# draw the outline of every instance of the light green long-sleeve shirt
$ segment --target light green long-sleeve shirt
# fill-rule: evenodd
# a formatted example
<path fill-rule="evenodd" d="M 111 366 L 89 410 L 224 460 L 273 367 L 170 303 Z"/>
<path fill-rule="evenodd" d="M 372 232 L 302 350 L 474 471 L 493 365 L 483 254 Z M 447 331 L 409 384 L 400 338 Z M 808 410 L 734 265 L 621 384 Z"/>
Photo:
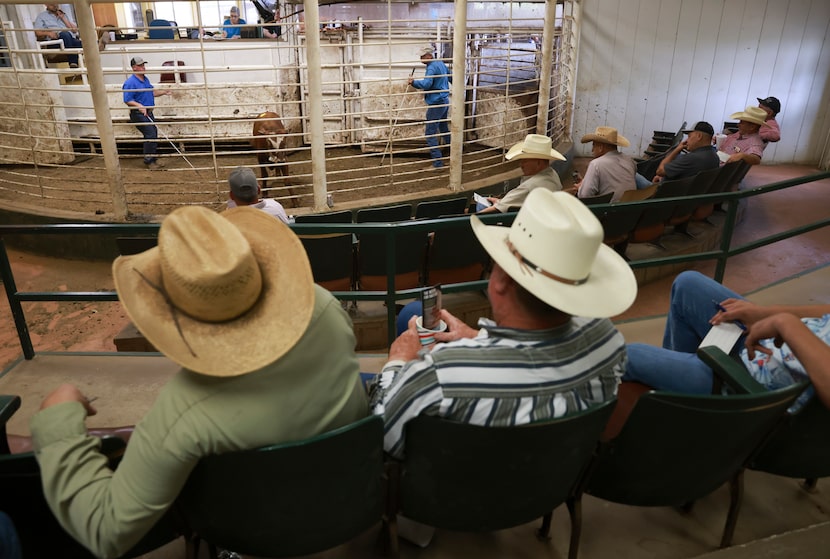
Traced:
<path fill-rule="evenodd" d="M 47 502 L 65 530 L 100 557 L 117 557 L 130 549 L 160 518 L 176 498 L 199 459 L 206 455 L 248 449 L 306 438 L 346 425 L 368 415 L 368 404 L 360 379 L 352 323 L 334 296 L 315 285 L 315 306 L 310 325 L 295 347 L 277 361 L 257 371 L 237 377 L 218 378 L 180 370 L 161 391 L 152 407 L 136 427 L 123 458 L 115 473 L 107 467 L 106 458 L 98 452 L 98 439 L 86 435 L 85 411 L 80 403 L 72 402 L 55 405 L 37 413 L 30 423 Z"/>

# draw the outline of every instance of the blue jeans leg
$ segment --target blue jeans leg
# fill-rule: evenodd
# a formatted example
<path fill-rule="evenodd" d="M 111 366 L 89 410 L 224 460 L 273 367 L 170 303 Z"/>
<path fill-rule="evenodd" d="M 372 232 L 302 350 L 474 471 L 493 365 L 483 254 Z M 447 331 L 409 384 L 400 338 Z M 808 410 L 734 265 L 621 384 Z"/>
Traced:
<path fill-rule="evenodd" d="M 678 275 L 671 288 L 670 308 L 664 334 L 663 347 L 681 352 L 694 353 L 710 328 L 709 320 L 717 313 L 715 302 L 719 303 L 728 298 L 742 298 L 737 294 L 714 280 L 697 272 L 687 271 Z"/>
<path fill-rule="evenodd" d="M 696 350 L 710 328 L 709 320 L 717 311 L 715 302 L 719 303 L 728 298 L 741 298 L 737 294 L 712 279 L 697 272 L 687 271 L 678 275 L 672 285 L 670 307 L 665 330 L 662 348 L 641 344 L 627 344 L 628 364 L 623 380 L 641 382 L 658 389 L 690 393 L 710 393 L 712 384 L 712 370 L 696 356 Z M 740 351 L 742 344 L 739 340 L 734 351 Z"/>
<path fill-rule="evenodd" d="M 409 303 L 403 307 L 403 308 L 399 313 L 396 322 L 397 335 L 399 336 L 408 329 L 408 323 L 412 316 L 421 316 L 423 313 L 421 301 L 417 300 Z"/>
<path fill-rule="evenodd" d="M 651 186 L 652 182 L 647 179 L 639 173 L 635 173 L 635 184 L 637 189 L 643 189 Z"/>
<path fill-rule="evenodd" d="M 82 44 L 80 40 L 75 37 L 71 32 L 67 31 L 63 31 L 59 33 L 59 38 L 63 40 L 65 48 L 81 48 Z M 79 61 L 79 58 L 77 54 L 67 54 L 68 63 L 77 65 Z"/>
<path fill-rule="evenodd" d="M 13 522 L 9 516 L 5 512 L 0 512 L 0 559 L 22 559 L 22 551 L 17 532 Z"/>
<path fill-rule="evenodd" d="M 427 143 L 430 148 L 430 153 L 434 166 L 439 167 L 443 166 L 441 159 L 443 155 L 439 146 L 439 130 L 443 134 L 448 134 L 449 131 L 445 121 L 448 111 L 448 107 L 444 106 L 428 107 L 426 114 L 425 134 Z"/>
<path fill-rule="evenodd" d="M 150 119 L 139 112 L 131 110 L 130 115 L 131 122 L 135 123 L 137 128 L 142 134 L 145 140 L 143 145 L 144 163 L 149 164 L 156 160 L 158 131 L 156 126 Z"/>
<path fill-rule="evenodd" d="M 692 353 L 674 351 L 645 344 L 633 343 L 626 346 L 628 361 L 626 371 L 621 380 L 626 381 L 637 381 L 657 389 L 685 393 L 697 393 L 706 394 L 711 392 L 712 386 L 712 370 Z"/>

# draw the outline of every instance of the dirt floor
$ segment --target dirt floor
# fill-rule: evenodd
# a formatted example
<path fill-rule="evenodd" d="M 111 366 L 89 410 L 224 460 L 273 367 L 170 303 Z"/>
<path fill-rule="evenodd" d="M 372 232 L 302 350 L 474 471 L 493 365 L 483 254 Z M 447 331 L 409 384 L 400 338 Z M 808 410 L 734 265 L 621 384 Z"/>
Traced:
<path fill-rule="evenodd" d="M 0 168 L 0 204 L 31 209 L 36 212 L 55 210 L 72 213 L 82 219 L 111 222 L 121 221 L 117 216 L 112 184 L 123 184 L 124 200 L 131 222 L 156 221 L 177 207 L 184 205 L 200 204 L 219 210 L 227 202 L 227 176 L 235 166 L 257 166 L 256 155 L 245 146 L 230 146 L 206 152 L 197 146 L 190 151 L 175 152 L 169 144 L 160 152 L 165 171 L 148 171 L 139 154 L 119 156 L 120 177 L 109 177 L 101 154 L 79 154 L 72 164 L 60 166 L 5 165 Z M 376 205 L 422 196 L 426 193 L 450 195 L 448 170 L 433 172 L 427 151 L 423 149 L 398 154 L 362 153 L 359 148 L 339 147 L 326 149 L 326 186 L 337 208 Z M 264 183 L 263 196 L 276 199 L 285 206 L 289 214 L 301 214 L 313 211 L 312 167 L 308 148 L 288 155 L 284 176 L 273 168 Z M 501 151 L 481 146 L 466 146 L 461 180 L 466 190 L 502 181 L 507 176 L 518 176 L 517 165 L 504 162 Z"/>
<path fill-rule="evenodd" d="M 33 345 L 36 351 L 115 351 L 114 337 L 130 322 L 120 304 L 116 301 L 90 303 L 26 302 L 22 304 Z M 7 248 L 18 291 L 109 291 L 114 289 L 110 272 L 110 262 L 98 261 L 68 260 L 34 255 Z M 4 369 L 23 354 L 9 305 L 4 302 L 0 307 L 0 370 Z"/>

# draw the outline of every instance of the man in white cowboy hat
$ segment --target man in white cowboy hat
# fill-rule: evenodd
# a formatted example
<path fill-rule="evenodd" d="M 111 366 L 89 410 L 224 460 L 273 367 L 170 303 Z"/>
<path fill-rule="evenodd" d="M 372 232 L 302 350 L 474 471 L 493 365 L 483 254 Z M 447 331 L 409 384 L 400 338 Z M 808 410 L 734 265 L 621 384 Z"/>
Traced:
<path fill-rule="evenodd" d="M 431 163 L 430 170 L 441 170 L 444 166 L 442 159 L 443 155 L 439 143 L 450 144 L 450 131 L 447 123 L 449 104 L 449 84 L 452 80 L 449 70 L 443 61 L 434 58 L 434 48 L 430 45 L 425 45 L 418 52 L 422 63 L 426 65 L 425 77 L 416 81 L 411 75 L 408 79 L 408 84 L 413 87 L 425 91 L 424 100 L 428 107 L 426 114 L 425 134 L 427 143 L 430 149 Z"/>
<path fill-rule="evenodd" d="M 536 188 L 543 188 L 553 191 L 562 191 L 562 185 L 558 175 L 551 166 L 551 161 L 567 159 L 552 147 L 552 139 L 546 136 L 535 134 L 529 134 L 523 141 L 516 144 L 509 149 L 505 156 L 506 161 L 518 161 L 523 174 L 522 180 L 519 185 L 501 198 L 489 197 L 490 206 L 482 209 L 476 213 L 507 212 L 509 208 L 521 206 L 531 191 Z"/>
<path fill-rule="evenodd" d="M 733 113 L 730 118 L 739 120 L 738 131 L 726 137 L 720 150 L 728 156 L 723 163 L 742 160 L 751 165 L 760 164 L 763 153 L 766 146 L 759 132 L 767 117 L 766 111 L 759 107 L 749 106 L 743 111 Z"/>
<path fill-rule="evenodd" d="M 605 126 L 600 126 L 592 133 L 584 135 L 581 139 L 581 143 L 592 142 L 592 160 L 589 164 L 583 179 L 574 185 L 577 194 L 580 198 L 597 196 L 613 192 L 612 202 L 619 200 L 623 192 L 635 188 L 636 164 L 633 159 L 619 152 L 618 147 L 628 147 L 631 143 L 614 128 Z"/>
<path fill-rule="evenodd" d="M 202 207 L 180 207 L 166 217 L 159 231 L 158 246 L 138 255 L 118 257 L 112 266 L 116 289 L 128 316 L 155 347 L 183 368 L 162 388 L 154 404 L 134 430 L 118 470 L 111 472 L 95 438 L 86 434 L 85 417 L 96 412 L 81 390 L 66 383 L 47 396 L 30 423 L 48 504 L 64 528 L 97 556 L 118 557 L 132 547 L 172 505 L 196 463 L 205 455 L 256 448 L 277 443 L 302 439 L 354 422 L 368 414 L 367 399 L 360 379 L 351 320 L 331 294 L 313 283 L 310 266 L 300 241 L 287 226 L 261 211 L 243 206 L 218 214 Z"/>
<path fill-rule="evenodd" d="M 602 242 L 603 228 L 591 211 L 570 194 L 537 188 L 531 191 L 511 227 L 485 226 L 477 216 L 470 217 L 473 231 L 495 263 L 487 288 L 494 320 L 480 319 L 477 331 L 443 309 L 441 315 L 449 330 L 435 333 L 436 345 L 422 349 L 416 326 L 417 317 L 411 317 L 409 328 L 394 341 L 378 381 L 370 389 L 374 412 L 385 416 L 385 449 L 398 458 L 405 453 L 405 424 L 418 415 L 435 415 L 484 426 L 502 426 L 522 424 L 570 414 L 616 397 L 618 380 L 625 370 L 626 357 L 623 338 L 608 318 L 624 312 L 634 300 L 638 289 L 634 274 L 623 258 Z"/>
<path fill-rule="evenodd" d="M 293 222 L 286 213 L 282 204 L 271 198 L 261 198 L 261 188 L 253 171 L 249 168 L 240 166 L 231 171 L 228 178 L 229 188 L 229 198 L 227 205 L 228 209 L 240 206 L 249 206 L 263 211 L 287 224 Z"/>

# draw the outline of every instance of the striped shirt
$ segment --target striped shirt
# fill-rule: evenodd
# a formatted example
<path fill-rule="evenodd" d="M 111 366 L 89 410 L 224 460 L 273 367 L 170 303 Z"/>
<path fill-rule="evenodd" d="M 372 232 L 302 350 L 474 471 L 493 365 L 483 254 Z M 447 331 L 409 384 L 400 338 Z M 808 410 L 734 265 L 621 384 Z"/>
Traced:
<path fill-rule="evenodd" d="M 496 326 L 491 320 L 482 319 L 479 324 L 483 328 L 478 337 L 435 345 L 432 351 L 422 350 L 417 359 L 409 362 L 391 361 L 384 366 L 377 384 L 369 389 L 374 412 L 385 416 L 385 450 L 397 458 L 402 457 L 404 449 L 405 423 L 418 415 L 433 415 L 483 426 L 511 426 L 546 420 L 577 412 L 616 397 L 617 385 L 626 365 L 624 339 L 609 320 L 573 317 L 567 324 L 547 330 L 520 330 Z"/>

